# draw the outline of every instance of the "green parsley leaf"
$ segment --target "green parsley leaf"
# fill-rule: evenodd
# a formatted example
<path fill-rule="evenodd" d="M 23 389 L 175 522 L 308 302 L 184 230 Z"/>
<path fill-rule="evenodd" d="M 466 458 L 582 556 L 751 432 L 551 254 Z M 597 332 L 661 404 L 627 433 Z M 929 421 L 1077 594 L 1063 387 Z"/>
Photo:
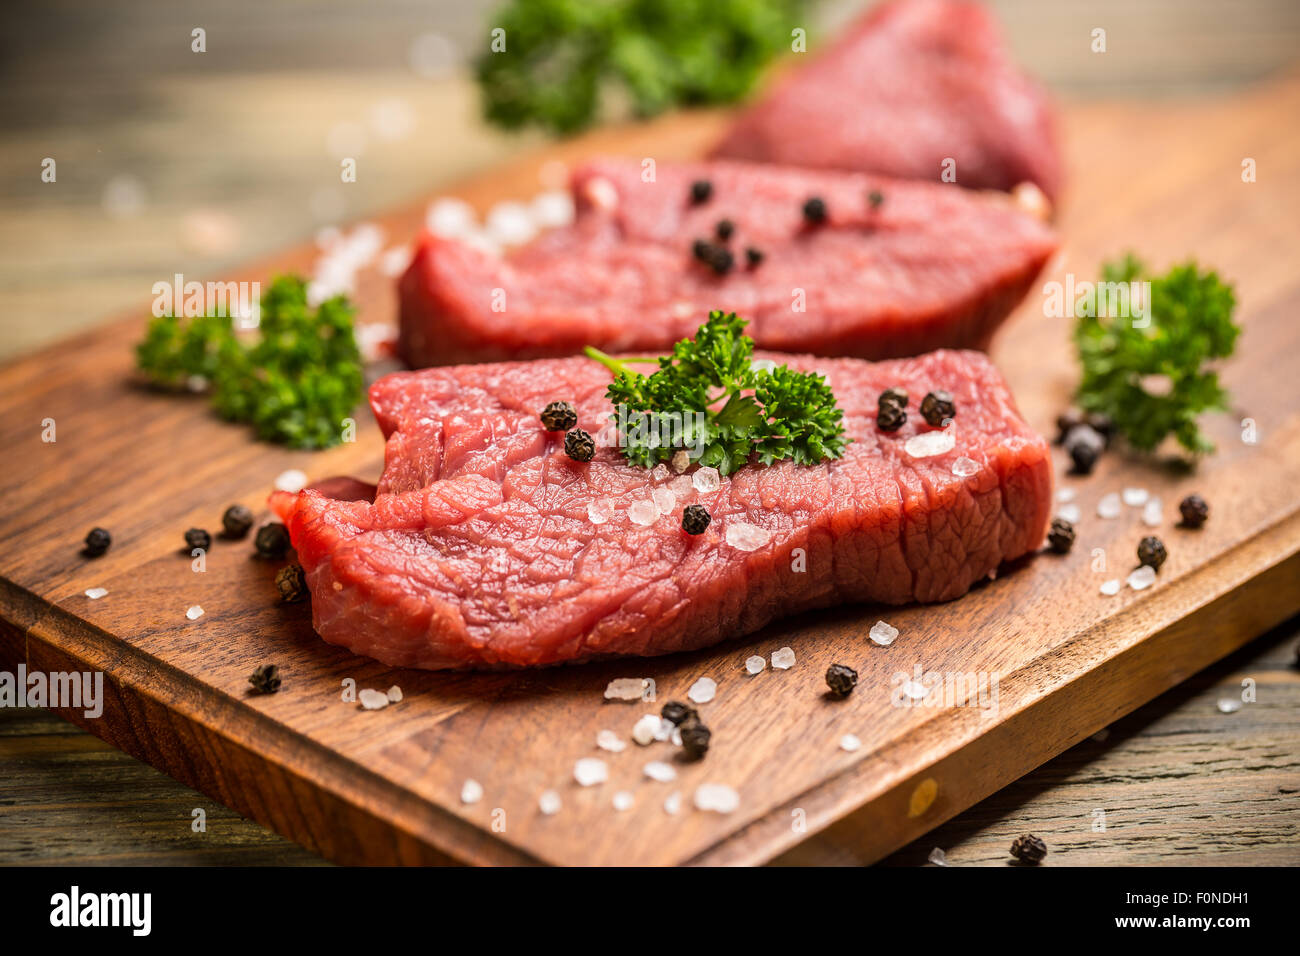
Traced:
<path fill-rule="evenodd" d="M 1119 432 L 1138 450 L 1153 451 L 1171 434 L 1186 451 L 1196 456 L 1215 450 L 1198 426 L 1197 417 L 1205 411 L 1227 409 L 1229 397 L 1209 363 L 1232 355 L 1240 329 L 1231 319 L 1235 306 L 1235 290 L 1212 270 L 1203 271 L 1192 260 L 1151 281 L 1148 327 L 1132 318 L 1106 316 L 1103 308 L 1079 309 L 1073 336 L 1083 373 L 1076 399 L 1083 409 L 1108 415 Z M 1151 273 L 1132 253 L 1103 267 L 1103 282 L 1136 282 Z"/>

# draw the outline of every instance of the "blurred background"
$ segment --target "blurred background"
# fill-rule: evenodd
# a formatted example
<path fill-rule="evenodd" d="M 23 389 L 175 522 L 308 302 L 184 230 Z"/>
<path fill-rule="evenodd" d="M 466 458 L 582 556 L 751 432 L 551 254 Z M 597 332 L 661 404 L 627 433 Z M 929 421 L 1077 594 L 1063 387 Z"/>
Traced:
<path fill-rule="evenodd" d="M 214 278 L 235 265 L 309 238 L 321 226 L 356 220 L 417 197 L 543 141 L 540 133 L 506 134 L 484 123 L 470 65 L 486 44 L 498 3 L 469 0 L 117 0 L 111 3 L 46 0 L 38 4 L 5 4 L 0 44 L 0 359 L 15 355 L 149 301 L 151 284 L 178 271 L 195 278 Z M 1300 2 L 1282 0 L 994 0 L 1016 57 L 1064 98 L 1212 96 L 1285 67 L 1300 48 Z M 809 5 L 811 45 L 866 5 L 862 0 L 827 0 Z M 1105 57 L 1089 52 L 1090 32 L 1099 25 L 1108 31 Z M 339 183 L 339 159 L 358 158 L 357 183 Z M 57 161 L 57 183 L 41 182 L 41 163 L 48 156 Z M 206 53 L 191 52 L 191 30 L 206 30 Z"/>

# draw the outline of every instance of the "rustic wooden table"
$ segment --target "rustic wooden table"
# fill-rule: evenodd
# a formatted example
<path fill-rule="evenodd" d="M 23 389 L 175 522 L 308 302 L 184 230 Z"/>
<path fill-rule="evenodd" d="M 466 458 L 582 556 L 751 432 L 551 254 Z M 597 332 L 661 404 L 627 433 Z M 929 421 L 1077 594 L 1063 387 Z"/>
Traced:
<path fill-rule="evenodd" d="M 299 239 L 321 225 L 365 215 L 478 169 L 531 144 L 487 131 L 477 121 L 472 90 L 455 68 L 482 18 L 470 5 L 386 1 L 370 4 L 320 3 L 308 24 L 290 7 L 241 0 L 221 5 L 138 0 L 92 21 L 70 2 L 7 10 L 4 36 L 29 40 L 0 56 L 0 102 L 11 121 L 0 135 L 0 357 L 13 355 L 148 298 L 150 284 L 177 271 L 204 278 Z M 1115 724 L 1105 739 L 1082 743 L 888 859 L 886 864 L 919 865 L 937 845 L 954 865 L 1003 864 L 1010 841 L 1024 831 L 1039 833 L 1052 847 L 1049 863 L 1300 864 L 1300 673 L 1294 666 L 1300 619 L 1292 621 Z M 43 711 L 0 709 L 0 863 L 314 864 L 320 859 Z M 1256 78 L 1293 55 L 1300 32 L 1300 6 L 1280 0 L 1234 4 L 1230 18 L 1208 0 L 1167 3 L 1042 4 L 1003 0 L 1016 53 L 1070 97 L 1116 92 L 1174 96 Z M 1100 71 L 1081 40 L 1097 24 L 1108 28 L 1114 50 Z M 362 155 L 358 183 L 339 188 L 336 153 L 347 148 Z M 1218 701 L 1241 698 L 1245 681 L 1255 698 L 1233 714 L 1220 712 Z M 40 163 L 46 156 L 58 160 L 58 183 L 41 183 Z M 190 52 L 191 29 L 208 30 L 208 53 Z M 205 829 L 195 828 L 194 810 L 204 810 Z"/>

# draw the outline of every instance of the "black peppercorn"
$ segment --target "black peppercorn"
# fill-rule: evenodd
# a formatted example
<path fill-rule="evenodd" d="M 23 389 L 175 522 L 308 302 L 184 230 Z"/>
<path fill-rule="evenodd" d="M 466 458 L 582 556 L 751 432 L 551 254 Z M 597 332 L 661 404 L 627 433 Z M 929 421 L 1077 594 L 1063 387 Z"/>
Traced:
<path fill-rule="evenodd" d="M 184 535 L 184 539 L 188 548 L 192 550 L 197 549 L 208 550 L 211 546 L 211 536 L 206 530 L 197 528 L 189 528 Z"/>
<path fill-rule="evenodd" d="M 692 244 L 692 254 L 694 258 L 703 263 L 708 264 L 712 256 L 714 247 L 712 243 L 704 239 L 695 239 Z"/>
<path fill-rule="evenodd" d="M 877 426 L 883 431 L 889 432 L 896 431 L 907 421 L 907 412 L 899 405 L 892 402 L 884 402 L 878 407 Z"/>
<path fill-rule="evenodd" d="M 1031 834 L 1026 834 L 1015 839 L 1011 845 L 1010 852 L 1013 857 L 1024 863 L 1037 864 L 1043 860 L 1047 853 L 1047 847 L 1044 841 Z"/>
<path fill-rule="evenodd" d="M 887 403 L 892 403 L 896 404 L 900 407 L 906 407 L 909 401 L 909 396 L 906 390 L 897 386 L 893 386 L 883 391 L 879 397 L 877 405 L 882 407 Z"/>
<path fill-rule="evenodd" d="M 234 539 L 242 539 L 250 530 L 254 521 L 254 517 L 250 509 L 241 504 L 235 504 L 228 507 L 222 517 L 223 530 L 226 537 Z"/>
<path fill-rule="evenodd" d="M 711 732 L 698 718 L 693 719 L 689 718 L 679 725 L 683 751 L 686 757 L 692 760 L 700 759 L 706 754 L 710 744 Z"/>
<path fill-rule="evenodd" d="M 944 390 L 935 390 L 928 393 L 922 401 L 920 407 L 921 413 L 928 424 L 934 427 L 943 426 L 955 417 L 955 405 L 952 395 Z"/>
<path fill-rule="evenodd" d="M 1057 517 L 1052 520 L 1048 536 L 1049 545 L 1052 551 L 1058 554 L 1064 554 L 1070 551 L 1075 541 L 1075 529 L 1070 522 L 1062 518 Z"/>
<path fill-rule="evenodd" d="M 854 688 L 858 680 L 858 673 L 851 668 L 840 664 L 832 664 L 826 672 L 825 677 L 826 682 L 832 694 L 837 697 L 846 697 Z"/>
<path fill-rule="evenodd" d="M 305 599 L 308 595 L 305 576 L 303 568 L 297 564 L 290 564 L 280 569 L 275 578 L 275 583 L 283 603 L 296 603 Z"/>
<path fill-rule="evenodd" d="M 281 557 L 289 549 L 291 542 L 286 527 L 281 523 L 273 522 L 260 527 L 255 537 L 255 547 L 258 554 L 265 559 L 275 559 Z"/>
<path fill-rule="evenodd" d="M 1076 474 L 1090 474 L 1105 447 L 1104 439 L 1097 431 L 1087 424 L 1074 426 L 1065 437 L 1065 449 L 1071 460 Z"/>
<path fill-rule="evenodd" d="M 1055 444 L 1063 444 L 1072 429 L 1086 423 L 1084 413 L 1077 408 L 1071 407 L 1057 416 L 1056 420 L 1057 434 Z"/>
<path fill-rule="evenodd" d="M 1137 550 L 1137 556 L 1141 565 L 1149 566 L 1154 570 L 1158 571 L 1162 564 L 1166 561 L 1168 554 L 1163 542 L 1156 536 L 1147 536 L 1140 541 Z"/>
<path fill-rule="evenodd" d="M 827 218 L 828 212 L 824 200 L 819 197 L 811 197 L 804 202 L 802 209 L 802 213 L 805 221 L 814 224 L 819 224 L 824 222 Z"/>
<path fill-rule="evenodd" d="M 1208 517 L 1209 509 L 1208 504 L 1200 495 L 1192 494 L 1186 497 L 1180 502 L 1179 507 L 1183 526 L 1190 529 L 1198 529 L 1203 526 Z"/>
<path fill-rule="evenodd" d="M 702 534 L 707 528 L 711 521 L 711 516 L 705 507 L 699 504 L 690 504 L 683 509 L 682 522 L 682 528 L 687 534 L 694 535 Z"/>
<path fill-rule="evenodd" d="M 764 253 L 759 249 L 752 247 L 747 247 L 745 252 L 747 263 L 750 268 L 755 268 L 763 262 L 764 258 Z"/>
<path fill-rule="evenodd" d="M 680 725 L 689 720 L 698 720 L 698 714 L 696 709 L 679 701 L 668 701 L 661 710 L 661 716 L 675 725 Z"/>
<path fill-rule="evenodd" d="M 731 220 L 727 219 L 722 219 L 715 224 L 715 234 L 718 240 L 725 242 L 731 238 L 734 232 L 735 226 Z"/>
<path fill-rule="evenodd" d="M 692 204 L 701 204 L 706 202 L 711 198 L 713 190 L 712 183 L 707 180 L 697 180 L 692 182 L 690 192 L 690 196 Z"/>
<path fill-rule="evenodd" d="M 566 401 L 552 401 L 544 408 L 539 417 L 546 431 L 559 431 L 566 432 L 576 426 L 578 419 L 576 411 L 572 404 Z"/>
<path fill-rule="evenodd" d="M 84 538 L 85 552 L 88 556 L 97 557 L 103 555 L 111 545 L 112 541 L 110 533 L 102 527 L 95 527 Z"/>
<path fill-rule="evenodd" d="M 879 190 L 871 190 L 868 195 L 868 200 L 870 205 L 873 210 L 879 209 L 883 205 L 884 199 L 883 193 Z"/>
<path fill-rule="evenodd" d="M 723 275 L 729 272 L 734 264 L 734 257 L 731 251 L 724 247 L 715 245 L 710 252 L 708 263 L 715 273 Z"/>
<path fill-rule="evenodd" d="M 278 667 L 274 664 L 268 664 L 257 667 L 249 678 L 249 682 L 258 693 L 274 693 L 278 691 L 281 685 L 281 679 L 278 673 Z"/>
<path fill-rule="evenodd" d="M 581 462 L 589 462 L 594 458 L 595 450 L 595 441 L 589 433 L 579 428 L 574 428 L 566 434 L 564 444 L 565 453 L 573 460 Z"/>

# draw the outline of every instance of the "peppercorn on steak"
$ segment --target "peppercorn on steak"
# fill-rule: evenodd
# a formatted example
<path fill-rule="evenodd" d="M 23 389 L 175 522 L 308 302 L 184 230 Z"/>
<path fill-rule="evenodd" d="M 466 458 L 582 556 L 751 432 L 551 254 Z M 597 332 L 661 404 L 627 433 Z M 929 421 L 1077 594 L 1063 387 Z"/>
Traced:
<path fill-rule="evenodd" d="M 1040 546 L 1050 512 L 1051 476 L 1048 448 L 1024 423 L 1001 376 L 980 352 L 938 351 L 916 359 L 877 362 L 757 353 L 756 358 L 826 375 L 839 399 L 847 442 L 842 455 L 813 465 L 744 463 L 725 476 L 710 468 L 639 467 L 610 438 L 609 369 L 585 357 L 439 368 L 392 374 L 371 386 L 370 401 L 387 440 L 384 470 L 373 498 L 359 497 L 356 483 L 273 495 L 271 504 L 288 528 L 312 593 L 314 627 L 324 639 L 391 665 L 433 669 L 533 666 L 619 655 L 656 655 L 697 648 L 755 631 L 781 616 L 847 602 L 930 602 L 957 598 L 999 566 Z M 939 395 L 938 405 L 881 428 L 883 412 L 901 403 L 880 393 L 899 387 L 913 396 Z"/>
<path fill-rule="evenodd" d="M 601 160 L 578 169 L 572 181 L 577 219 L 503 258 L 464 241 L 424 235 L 400 284 L 400 353 L 411 367 L 569 355 L 591 344 L 611 352 L 665 349 L 694 330 L 698 317 L 719 302 L 747 317 L 759 348 L 875 359 L 919 354 L 939 347 L 986 348 L 994 331 L 1023 297 L 1056 247 L 1053 231 L 1001 195 L 981 194 L 948 185 L 745 163 L 658 164 L 648 182 L 648 167 L 633 161 Z"/>

